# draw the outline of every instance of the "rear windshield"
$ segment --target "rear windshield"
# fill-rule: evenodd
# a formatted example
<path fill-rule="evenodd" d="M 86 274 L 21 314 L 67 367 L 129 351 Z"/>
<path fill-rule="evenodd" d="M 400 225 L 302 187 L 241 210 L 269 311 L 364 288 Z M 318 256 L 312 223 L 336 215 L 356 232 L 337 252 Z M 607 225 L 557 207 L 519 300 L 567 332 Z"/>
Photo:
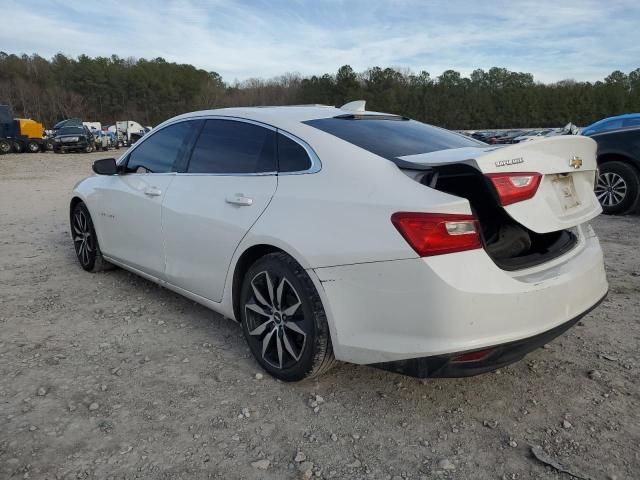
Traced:
<path fill-rule="evenodd" d="M 382 157 L 392 160 L 405 156 L 455 148 L 487 146 L 485 144 L 468 137 L 416 121 L 405 119 L 401 117 L 367 118 L 348 116 L 312 120 L 303 122 Z"/>

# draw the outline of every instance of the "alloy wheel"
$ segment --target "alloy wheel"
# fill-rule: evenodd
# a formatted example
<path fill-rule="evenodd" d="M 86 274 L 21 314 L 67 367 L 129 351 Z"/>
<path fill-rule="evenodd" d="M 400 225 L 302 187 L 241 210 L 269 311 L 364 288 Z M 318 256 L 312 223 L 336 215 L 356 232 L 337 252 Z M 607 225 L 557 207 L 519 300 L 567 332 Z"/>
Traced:
<path fill-rule="evenodd" d="M 72 227 L 74 244 L 77 256 L 83 266 L 88 266 L 90 263 L 95 251 L 95 240 L 90 227 L 88 219 L 85 213 L 82 209 L 78 209 L 73 215 Z"/>
<path fill-rule="evenodd" d="M 613 207 L 619 205 L 624 199 L 627 194 L 628 187 L 626 182 L 622 176 L 614 172 L 604 172 L 599 175 L 595 191 L 596 196 L 601 204 L 606 207 Z"/>
<path fill-rule="evenodd" d="M 277 278 L 271 273 L 267 271 L 260 271 L 251 280 L 251 295 L 244 306 L 249 338 L 261 353 L 263 360 L 273 367 L 279 369 L 291 368 L 299 361 L 305 348 L 308 333 L 310 333 L 310 322 L 305 316 L 299 294 L 293 286 L 284 276 Z"/>

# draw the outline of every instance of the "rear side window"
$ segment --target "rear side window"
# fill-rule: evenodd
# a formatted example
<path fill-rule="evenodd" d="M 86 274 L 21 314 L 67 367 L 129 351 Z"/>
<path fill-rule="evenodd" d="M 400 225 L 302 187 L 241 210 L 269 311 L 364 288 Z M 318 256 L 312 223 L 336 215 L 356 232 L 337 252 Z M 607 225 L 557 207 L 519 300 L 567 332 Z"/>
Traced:
<path fill-rule="evenodd" d="M 344 118 L 338 117 L 312 120 L 303 122 L 382 157 L 392 160 L 400 157 L 454 148 L 487 146 L 486 144 L 452 132 L 416 121 L 386 116 L 378 119 L 374 118 L 349 117 Z"/>
<path fill-rule="evenodd" d="M 187 170 L 190 173 L 238 174 L 276 172 L 275 145 L 275 131 L 249 123 L 230 120 L 207 120 L 195 144 Z"/>
<path fill-rule="evenodd" d="M 298 143 L 284 135 L 279 133 L 277 136 L 278 150 L 278 172 L 296 172 L 305 171 L 311 168 L 311 161 L 305 149 Z"/>
<path fill-rule="evenodd" d="M 168 126 L 158 131 L 145 140 L 136 148 L 132 152 L 127 163 L 127 170 L 131 172 L 167 173 L 172 171 L 176 160 L 186 139 L 188 138 L 194 123 L 185 121 Z"/>

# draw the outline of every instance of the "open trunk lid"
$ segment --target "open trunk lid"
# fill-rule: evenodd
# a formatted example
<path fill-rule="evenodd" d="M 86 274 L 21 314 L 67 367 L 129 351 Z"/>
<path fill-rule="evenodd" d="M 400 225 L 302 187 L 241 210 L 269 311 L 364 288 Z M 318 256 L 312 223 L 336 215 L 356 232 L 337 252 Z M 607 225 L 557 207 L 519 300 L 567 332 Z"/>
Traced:
<path fill-rule="evenodd" d="M 527 228 L 538 233 L 544 233 L 567 229 L 588 221 L 597 216 L 602 210 L 593 191 L 597 167 L 596 156 L 597 143 L 588 137 L 578 136 L 557 136 L 535 142 L 529 142 L 501 147 L 494 146 L 457 148 L 400 157 L 399 167 L 408 169 L 427 170 L 435 167 L 456 164 L 468 164 L 485 175 L 528 172 L 541 174 L 540 183 L 533 197 L 503 207 L 510 217 Z"/>

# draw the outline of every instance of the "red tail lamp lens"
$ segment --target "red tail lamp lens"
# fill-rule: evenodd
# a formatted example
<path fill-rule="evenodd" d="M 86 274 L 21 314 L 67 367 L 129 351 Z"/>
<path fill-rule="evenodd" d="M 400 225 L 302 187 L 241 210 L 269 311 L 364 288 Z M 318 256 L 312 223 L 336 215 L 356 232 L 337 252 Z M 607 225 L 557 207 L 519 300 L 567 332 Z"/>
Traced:
<path fill-rule="evenodd" d="M 471 215 L 441 214 L 410 212 L 397 212 L 392 215 L 391 221 L 412 248 L 422 257 L 452 253 L 481 248 L 482 244 L 479 233 L 479 226 L 475 218 Z"/>
<path fill-rule="evenodd" d="M 521 173 L 512 173 L 488 174 L 487 176 L 491 181 L 496 189 L 502 206 L 508 205 L 532 198 L 535 194 L 539 186 L 542 177 L 541 173 L 523 172 Z"/>

